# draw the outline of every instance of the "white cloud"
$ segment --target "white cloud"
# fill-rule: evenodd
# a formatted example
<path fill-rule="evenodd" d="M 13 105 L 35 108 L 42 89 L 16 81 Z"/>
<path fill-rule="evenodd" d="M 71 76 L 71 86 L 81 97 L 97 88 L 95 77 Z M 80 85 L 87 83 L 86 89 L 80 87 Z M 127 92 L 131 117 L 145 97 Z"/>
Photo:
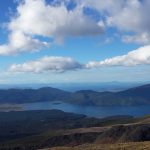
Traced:
<path fill-rule="evenodd" d="M 107 24 L 110 26 L 114 26 L 118 28 L 119 30 L 128 31 L 139 32 L 139 31 L 144 29 L 143 26 L 146 22 L 143 17 L 145 12 L 144 12 L 142 3 L 139 2 L 139 0 L 128 0 L 123 2 L 125 3 L 122 5 L 120 5 L 119 12 L 110 11 L 110 16 L 107 17 Z"/>
<path fill-rule="evenodd" d="M 129 37 L 124 40 L 124 35 L 123 36 L 123 41 L 128 41 L 141 44 L 149 44 L 150 42 L 150 19 L 149 15 L 150 11 L 150 1 L 148 0 L 142 0 L 144 1 L 138 0 L 118 0 L 116 3 L 116 0 L 88 0 L 82 1 L 84 0 L 77 0 L 80 5 L 82 4 L 85 7 L 89 7 L 97 10 L 100 14 L 104 18 L 105 24 L 108 28 L 111 27 L 115 27 L 120 33 L 120 31 L 124 33 L 122 34 L 128 34 L 128 32 L 130 32 L 134 35 L 131 37 L 131 35 L 129 39 Z M 146 33 L 147 34 L 146 38 L 142 36 Z"/>
<path fill-rule="evenodd" d="M 143 33 L 135 35 L 126 35 L 122 37 L 123 42 L 128 43 L 134 43 L 145 44 L 150 43 L 150 34 L 146 32 L 147 33 Z"/>
<path fill-rule="evenodd" d="M 0 55 L 13 55 L 18 53 L 27 52 L 32 52 L 37 51 L 43 47 L 46 47 L 50 45 L 46 42 L 42 42 L 37 39 L 31 38 L 30 36 L 26 35 L 19 31 L 13 31 L 9 36 L 9 44 L 1 45 L 0 46 Z"/>
<path fill-rule="evenodd" d="M 37 73 L 41 73 L 49 71 L 56 72 L 64 72 L 69 70 L 73 70 L 80 69 L 84 66 L 81 64 L 69 57 L 61 57 L 47 56 L 42 58 L 41 58 L 37 60 L 28 62 L 21 64 L 14 64 L 9 67 L 9 71 L 12 72 L 22 72 Z"/>
<path fill-rule="evenodd" d="M 77 7 L 73 10 L 68 10 L 64 4 L 56 5 L 50 5 L 46 4 L 45 0 L 25 0 L 25 2 L 20 5 L 17 10 L 18 10 L 18 17 L 14 18 L 10 24 L 9 25 L 9 29 L 12 30 L 20 30 L 24 32 L 25 33 L 36 35 L 40 35 L 50 37 L 57 37 L 74 36 L 95 35 L 102 33 L 102 30 L 97 23 L 92 20 L 91 20 L 86 16 L 83 13 L 81 8 Z"/>
<path fill-rule="evenodd" d="M 103 61 L 92 61 L 86 64 L 86 68 L 95 68 L 105 66 L 133 66 L 143 64 L 150 64 L 150 45 L 146 46 L 144 46 L 135 50 L 132 51 L 125 55 L 119 56 L 118 56 L 111 58 L 106 59 Z"/>
<path fill-rule="evenodd" d="M 57 72 L 63 72 L 71 70 L 85 69 L 100 68 L 104 66 L 106 67 L 109 66 L 132 66 L 146 64 L 150 64 L 150 45 L 148 45 L 139 48 L 135 50 L 131 51 L 127 54 L 126 55 L 118 56 L 111 58 L 106 59 L 102 61 L 91 61 L 85 64 L 82 64 L 69 57 L 61 57 L 47 56 L 34 61 L 27 62 L 22 64 L 14 64 L 10 66 L 8 70 L 12 72 L 24 72 L 37 73 L 50 72 L 48 71 Z"/>
<path fill-rule="evenodd" d="M 7 26 L 10 33 L 7 44 L 0 45 L 0 55 L 8 55 L 21 53 L 26 52 L 30 52 L 37 51 L 42 48 L 49 46 L 50 43 L 40 40 L 39 36 L 55 39 L 54 40 L 59 43 L 62 42 L 65 37 L 86 36 L 96 36 L 102 34 L 106 28 L 115 27 L 120 32 L 121 30 L 122 40 L 127 43 L 150 44 L 150 19 L 149 15 L 150 11 L 150 0 L 144 0 L 143 1 L 137 0 L 118 0 L 116 3 L 116 0 L 74 0 L 77 5 L 74 9 L 68 10 L 66 4 L 73 0 L 54 0 L 50 3 L 46 3 L 46 0 L 21 0 L 18 6 L 16 14 L 13 16 Z M 101 20 L 95 20 L 83 12 L 85 6 L 96 10 L 100 15 Z"/>
<path fill-rule="evenodd" d="M 82 7 L 87 7 L 94 8 L 100 12 L 103 13 L 101 12 L 106 11 L 110 13 L 114 12 L 118 12 L 116 11 L 120 10 L 121 6 L 123 5 L 125 1 L 123 0 L 118 0 L 116 3 L 116 0 L 83 0 L 85 1 L 81 0 L 74 0 L 76 1 L 78 5 L 82 5 Z"/>
<path fill-rule="evenodd" d="M 103 33 L 104 29 L 104 24 L 102 27 L 102 23 L 99 23 L 93 20 L 84 14 L 82 8 L 78 6 L 74 9 L 72 10 L 68 10 L 66 5 L 62 3 L 58 4 L 52 3 L 54 4 L 48 4 L 43 0 L 23 0 L 19 5 L 17 8 L 17 14 L 13 17 L 12 17 L 10 22 L 8 24 L 8 29 L 10 32 L 8 43 L 9 44 L 0 45 L 0 55 L 5 55 L 21 53 L 23 52 L 36 51 L 43 47 L 48 46 L 49 43 L 44 42 L 39 39 L 35 38 L 38 36 L 46 37 L 48 38 L 52 38 L 57 41 L 62 41 L 64 37 L 77 36 L 96 36 Z"/>

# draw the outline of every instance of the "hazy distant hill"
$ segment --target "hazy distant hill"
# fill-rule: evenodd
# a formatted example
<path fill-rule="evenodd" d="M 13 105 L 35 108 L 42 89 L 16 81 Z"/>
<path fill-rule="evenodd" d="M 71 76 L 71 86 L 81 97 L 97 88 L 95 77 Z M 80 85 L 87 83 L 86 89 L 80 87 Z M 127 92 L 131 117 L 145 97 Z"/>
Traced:
<path fill-rule="evenodd" d="M 0 90 L 0 103 L 26 103 L 31 102 L 48 101 L 61 101 L 65 99 L 67 99 L 70 94 L 69 92 L 63 91 L 55 88 L 47 87 L 43 87 L 45 88 L 35 89 L 12 89 L 4 90 Z"/>
<path fill-rule="evenodd" d="M 128 95 L 132 97 L 134 97 L 143 98 L 148 100 L 149 99 L 150 101 L 150 84 L 146 84 L 148 85 L 145 85 L 133 88 L 120 92 L 118 92 L 119 95 L 124 96 L 128 96 Z"/>
<path fill-rule="evenodd" d="M 106 91 L 120 91 L 128 89 L 134 87 L 146 84 L 143 82 L 120 82 L 114 81 L 112 82 L 106 82 L 90 83 L 86 82 L 80 83 L 61 83 L 39 84 L 10 84 L 12 85 L 6 84 L 0 84 L 0 89 L 9 89 L 13 88 L 22 89 L 38 89 L 44 87 L 52 87 L 68 91 L 73 92 L 80 90 L 86 90 L 90 89 L 92 90 L 101 92 Z"/>
<path fill-rule="evenodd" d="M 37 89 L 16 89 L 0 90 L 0 103 L 23 103 L 51 101 L 61 101 L 69 103 L 84 105 L 90 105 L 103 106 L 122 105 L 139 105 L 150 104 L 150 84 L 138 87 L 119 92 L 98 92 L 90 90 L 82 90 L 75 92 L 69 92 L 54 88 L 48 87 Z"/>
<path fill-rule="evenodd" d="M 134 88 L 129 89 L 124 91 L 118 92 L 97 92 L 88 90 L 84 90 L 78 91 L 72 94 L 71 97 L 71 101 L 75 103 L 82 104 L 90 104 L 102 106 L 103 105 L 109 106 L 114 105 L 137 105 L 146 104 L 150 104 L 150 84 L 146 85 Z"/>

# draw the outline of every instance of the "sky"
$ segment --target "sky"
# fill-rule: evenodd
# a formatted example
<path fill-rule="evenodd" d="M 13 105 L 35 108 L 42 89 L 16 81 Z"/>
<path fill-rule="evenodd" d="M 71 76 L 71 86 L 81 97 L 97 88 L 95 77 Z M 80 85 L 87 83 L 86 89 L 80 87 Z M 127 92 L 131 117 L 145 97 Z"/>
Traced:
<path fill-rule="evenodd" d="M 6 0 L 4 1 L 0 1 L 0 80 L 0 84 L 13 84 L 36 83 L 45 83 L 96 82 L 109 82 L 113 81 L 130 82 L 150 82 L 150 19 L 149 15 L 150 11 L 150 0 L 66 0 Z"/>

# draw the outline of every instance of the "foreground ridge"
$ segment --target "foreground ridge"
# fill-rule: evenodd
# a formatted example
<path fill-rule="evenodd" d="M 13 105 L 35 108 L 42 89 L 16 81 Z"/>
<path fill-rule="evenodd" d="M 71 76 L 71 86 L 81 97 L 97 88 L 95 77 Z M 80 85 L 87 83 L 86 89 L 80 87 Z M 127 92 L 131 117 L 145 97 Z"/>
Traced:
<path fill-rule="evenodd" d="M 58 147 L 43 149 L 41 150 L 84 150 L 82 149 L 87 150 L 150 150 L 150 142 L 130 142 L 128 143 L 109 144 L 86 144 L 78 146 L 72 147 Z"/>

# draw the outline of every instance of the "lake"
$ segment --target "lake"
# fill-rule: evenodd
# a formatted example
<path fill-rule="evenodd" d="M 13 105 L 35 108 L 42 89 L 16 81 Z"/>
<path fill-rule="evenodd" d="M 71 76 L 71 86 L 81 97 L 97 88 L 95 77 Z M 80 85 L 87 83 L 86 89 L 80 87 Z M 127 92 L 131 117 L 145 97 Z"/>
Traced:
<path fill-rule="evenodd" d="M 84 114 L 88 116 L 95 117 L 103 117 L 117 115 L 128 115 L 137 116 L 141 116 L 145 115 L 150 114 L 150 105 L 136 106 L 100 106 L 83 106 L 71 104 L 59 102 L 39 102 L 37 103 L 30 103 L 22 104 L 22 110 L 41 110 L 58 109 L 67 112 L 71 112 L 80 114 Z"/>

